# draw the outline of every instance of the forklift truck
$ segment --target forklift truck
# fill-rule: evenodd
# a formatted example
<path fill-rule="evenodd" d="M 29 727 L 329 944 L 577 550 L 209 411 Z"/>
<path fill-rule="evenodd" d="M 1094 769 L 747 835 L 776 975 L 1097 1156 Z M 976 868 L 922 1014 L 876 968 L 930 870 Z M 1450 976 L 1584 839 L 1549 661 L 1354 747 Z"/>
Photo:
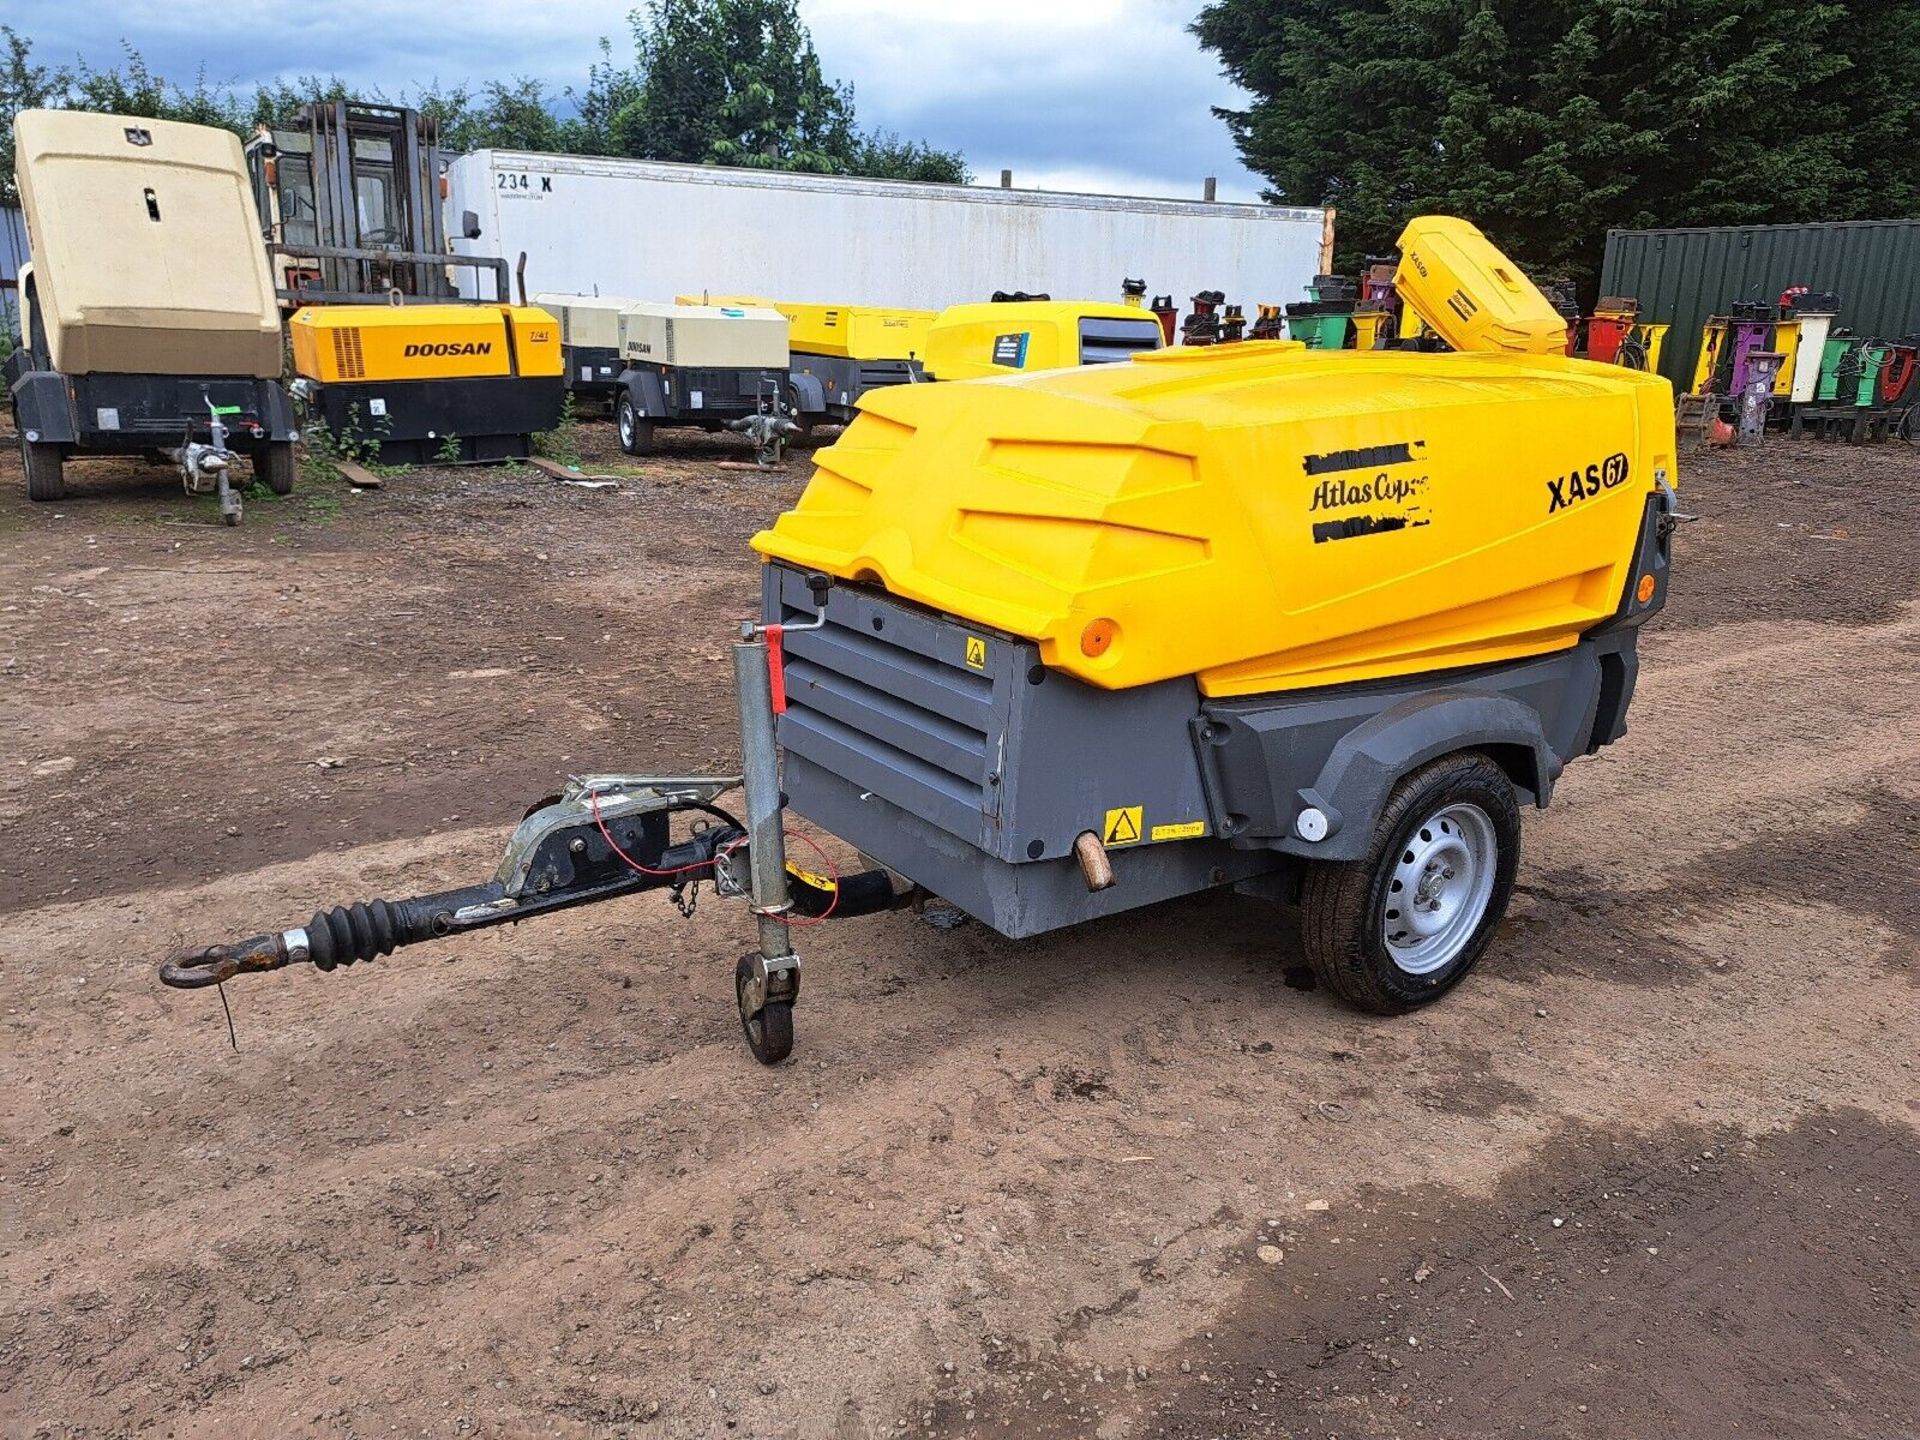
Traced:
<path fill-rule="evenodd" d="M 279 125 L 261 126 L 245 147 L 249 179 L 283 308 L 290 312 L 307 304 L 446 303 L 462 298 L 451 273 L 456 266 L 490 276 L 492 302 L 504 305 L 512 300 L 505 259 L 450 254 L 442 206 L 445 194 L 437 121 L 413 109 L 341 100 L 308 104 Z M 478 217 L 462 217 L 468 239 L 478 235 Z"/>

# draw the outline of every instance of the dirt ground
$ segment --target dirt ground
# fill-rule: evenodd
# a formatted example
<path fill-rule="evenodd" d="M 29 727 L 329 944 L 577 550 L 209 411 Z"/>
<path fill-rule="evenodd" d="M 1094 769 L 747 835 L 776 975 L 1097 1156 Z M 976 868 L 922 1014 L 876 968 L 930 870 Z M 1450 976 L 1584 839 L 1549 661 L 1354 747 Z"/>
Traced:
<path fill-rule="evenodd" d="M 652 896 L 324 975 L 306 970 L 231 984 L 237 1054 L 215 995 L 161 989 L 152 967 L 170 948 L 298 922 L 319 905 L 479 879 L 520 811 L 570 771 L 729 767 L 728 622 L 755 603 L 748 538 L 804 481 L 715 466 L 737 443 L 692 441 L 595 493 L 515 470 L 413 472 L 366 496 L 314 480 L 227 530 L 158 471 L 76 468 L 69 501 L 29 506 L 10 435 L 0 440 L 0 1436 L 965 1436 L 1586 1437 L 1920 1436 L 1919 1048 L 1920 451 L 1779 442 L 1756 454 L 1689 456 L 1671 606 L 1646 636 L 1631 737 L 1569 770 L 1550 813 L 1529 813 L 1520 894 L 1480 972 L 1442 1006 L 1396 1022 L 1356 1016 L 1300 983 L 1292 918 L 1251 899 L 1209 897 L 1022 944 L 896 915 L 809 932 L 795 1059 L 764 1071 L 740 1044 L 729 988 L 748 917 L 711 900 L 690 924 Z M 619 460 L 594 426 L 589 470 Z"/>

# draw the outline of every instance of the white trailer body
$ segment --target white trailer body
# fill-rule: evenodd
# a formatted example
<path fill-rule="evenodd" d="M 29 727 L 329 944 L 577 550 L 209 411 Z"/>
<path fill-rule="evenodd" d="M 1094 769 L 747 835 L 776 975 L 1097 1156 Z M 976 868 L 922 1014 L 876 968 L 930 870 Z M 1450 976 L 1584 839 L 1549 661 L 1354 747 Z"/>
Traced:
<path fill-rule="evenodd" d="M 1219 289 L 1251 315 L 1256 304 L 1298 301 L 1320 266 L 1328 216 L 1323 210 L 888 181 L 485 149 L 454 159 L 449 170 L 448 229 L 460 237 L 470 211 L 481 233 L 453 244 L 462 253 L 525 261 L 528 289 L 670 300 L 678 294 L 761 294 L 793 302 L 929 309 L 988 299 L 996 291 L 1046 292 L 1058 299 L 1119 299 L 1123 277 L 1144 279 L 1151 294 L 1171 294 L 1182 311 L 1199 289 Z"/>

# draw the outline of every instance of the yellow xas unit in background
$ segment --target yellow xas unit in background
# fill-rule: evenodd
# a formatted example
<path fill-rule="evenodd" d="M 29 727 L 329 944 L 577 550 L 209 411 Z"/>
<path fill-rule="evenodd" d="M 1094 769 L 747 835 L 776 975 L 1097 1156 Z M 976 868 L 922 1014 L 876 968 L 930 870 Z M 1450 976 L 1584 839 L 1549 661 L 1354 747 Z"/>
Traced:
<path fill-rule="evenodd" d="M 1400 237 L 1401 257 L 1393 283 L 1406 305 L 1454 350 L 1535 354 L 1565 353 L 1567 323 L 1538 288 L 1470 223 L 1453 217 L 1431 216 L 1411 221 Z"/>
<path fill-rule="evenodd" d="M 565 399 L 559 324 L 547 311 L 534 307 L 434 304 L 411 306 L 308 306 L 289 321 L 297 392 L 336 439 L 355 447 L 371 445 L 380 464 L 408 464 L 524 458 L 532 453 L 532 436 L 559 424 Z"/>
<path fill-rule="evenodd" d="M 1139 353 L 1162 348 L 1164 335 L 1156 318 L 1134 307 L 1112 301 L 998 301 L 951 306 L 938 314 L 929 331 L 925 369 L 936 380 L 963 380 L 1127 360 Z"/>
<path fill-rule="evenodd" d="M 929 330 L 936 312 L 921 310 L 781 301 L 741 295 L 682 295 L 676 297 L 677 304 L 771 307 L 789 321 L 790 373 L 786 404 L 794 419 L 805 427 L 818 423 L 850 423 L 862 396 L 872 390 L 922 379 Z"/>

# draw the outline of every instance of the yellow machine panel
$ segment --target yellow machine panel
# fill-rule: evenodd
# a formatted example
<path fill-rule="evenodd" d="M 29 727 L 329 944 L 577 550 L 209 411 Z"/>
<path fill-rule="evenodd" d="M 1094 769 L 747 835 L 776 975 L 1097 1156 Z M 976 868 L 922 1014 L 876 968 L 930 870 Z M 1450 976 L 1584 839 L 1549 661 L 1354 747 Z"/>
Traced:
<path fill-rule="evenodd" d="M 1671 386 L 1656 375 L 1550 355 L 1308 350 L 1288 342 L 1167 350 L 1126 363 L 974 383 L 903 386 L 875 393 L 839 443 L 815 456 L 818 469 L 797 505 L 753 541 L 762 554 L 863 582 L 1038 644 L 1043 662 L 1099 687 L 1117 689 L 1192 674 L 1206 696 L 1234 696 L 1351 682 L 1524 657 L 1568 647 L 1621 605 L 1649 493 L 1675 472 Z"/>
<path fill-rule="evenodd" d="M 1650 372 L 1658 372 L 1662 361 L 1665 341 L 1671 327 L 1669 323 L 1642 322 L 1634 326 L 1632 333 L 1639 342 L 1646 356 L 1646 362 L 1643 368 Z"/>
<path fill-rule="evenodd" d="M 1399 238 L 1401 257 L 1395 276 L 1395 288 L 1409 307 L 1454 350 L 1464 352 L 1565 353 L 1567 324 L 1540 290 L 1471 223 L 1454 217 L 1430 216 L 1411 221 Z"/>
<path fill-rule="evenodd" d="M 38 303 L 54 369 L 68 375 L 106 373 L 276 378 L 282 368 L 278 307 L 240 142 L 230 132 L 200 125 L 75 111 L 23 111 L 15 119 L 16 175 L 34 256 Z"/>
<path fill-rule="evenodd" d="M 412 381 L 488 377 L 557 377 L 563 373 L 560 327 L 552 315 L 536 307 L 445 304 L 406 306 L 349 305 L 304 307 L 288 322 L 296 373 L 323 384 Z"/>
<path fill-rule="evenodd" d="M 1730 332 L 1730 322 L 1727 316 L 1711 316 L 1703 325 L 1701 342 L 1689 394 L 1700 395 L 1707 393 L 1714 380 L 1719 363 L 1721 352 Z"/>
<path fill-rule="evenodd" d="M 936 312 L 859 306 L 803 305 L 776 302 L 776 307 L 791 321 L 790 345 L 795 351 L 865 360 L 900 360 L 924 358 Z"/>
<path fill-rule="evenodd" d="M 1771 330 L 1771 349 L 1782 356 L 1771 393 L 1776 397 L 1789 398 L 1793 387 L 1796 359 L 1802 335 L 1801 327 L 1797 318 L 1777 321 Z"/>
<path fill-rule="evenodd" d="M 922 359 L 926 354 L 929 330 L 936 317 L 936 311 L 790 302 L 740 295 L 709 296 L 676 295 L 676 303 L 686 305 L 724 305 L 774 308 L 789 320 L 789 346 L 794 352 L 872 361 Z"/>
<path fill-rule="evenodd" d="M 1138 308 L 1115 302 L 1083 301 L 1023 301 L 964 304 L 941 310 L 929 329 L 923 368 L 938 380 L 961 380 L 1056 369 L 1130 358 L 1134 353 L 1162 348 L 1164 335 L 1156 318 Z"/>

